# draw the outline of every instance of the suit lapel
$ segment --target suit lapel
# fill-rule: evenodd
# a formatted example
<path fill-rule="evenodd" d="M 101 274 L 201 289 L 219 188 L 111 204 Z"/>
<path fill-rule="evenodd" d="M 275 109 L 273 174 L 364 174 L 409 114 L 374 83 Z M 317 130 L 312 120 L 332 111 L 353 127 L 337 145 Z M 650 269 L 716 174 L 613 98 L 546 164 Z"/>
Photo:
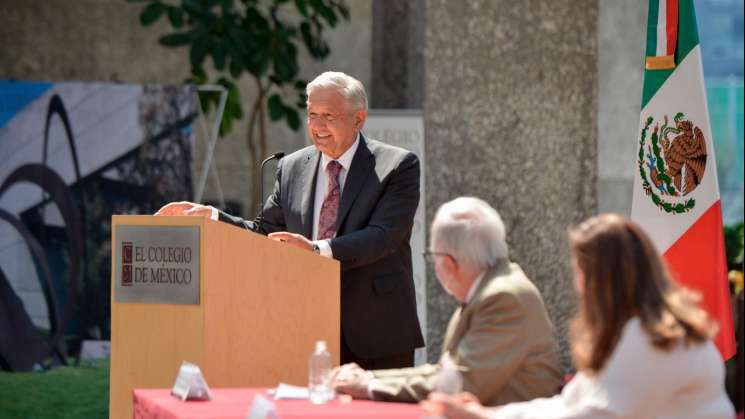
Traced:
<path fill-rule="evenodd" d="M 360 133 L 360 142 L 353 158 L 349 173 L 348 173 L 342 193 L 336 225 L 337 229 L 337 234 L 339 234 L 346 218 L 354 202 L 361 190 L 367 178 L 373 170 L 374 157 L 367 146 L 365 138 Z"/>
<path fill-rule="evenodd" d="M 463 314 L 463 309 L 464 308 L 460 307 L 455 310 L 448 324 L 443 342 L 442 351 L 444 355 L 444 353 L 453 352 L 454 347 L 460 340 L 461 336 L 456 336 L 456 332 L 457 334 L 462 335 L 461 318 Z"/>
<path fill-rule="evenodd" d="M 320 158 L 321 153 L 314 148 L 306 157 L 304 162 L 301 176 L 303 188 L 302 193 L 301 223 L 303 236 L 312 240 L 313 224 L 313 216 L 317 175 Z"/>
<path fill-rule="evenodd" d="M 452 352 L 459 343 L 465 334 L 468 328 L 468 319 L 471 315 L 469 309 L 481 300 L 482 294 L 489 283 L 494 278 L 501 275 L 506 275 L 510 269 L 508 261 L 500 261 L 494 266 L 487 270 L 475 291 L 471 301 L 465 306 L 457 308 L 448 326 L 446 335 L 443 344 L 443 352 L 448 351 Z"/>

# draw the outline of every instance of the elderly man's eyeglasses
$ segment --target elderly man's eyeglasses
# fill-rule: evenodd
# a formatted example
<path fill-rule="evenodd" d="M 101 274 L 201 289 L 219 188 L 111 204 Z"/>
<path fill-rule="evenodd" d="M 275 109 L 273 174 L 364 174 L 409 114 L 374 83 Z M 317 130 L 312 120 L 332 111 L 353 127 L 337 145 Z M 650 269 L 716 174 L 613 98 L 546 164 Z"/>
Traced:
<path fill-rule="evenodd" d="M 436 257 L 441 256 L 446 256 L 451 258 L 454 260 L 456 259 L 451 255 L 447 253 L 442 252 L 438 252 L 426 251 L 428 252 L 423 252 L 423 256 L 428 263 L 432 263 L 434 264 L 436 260 Z"/>

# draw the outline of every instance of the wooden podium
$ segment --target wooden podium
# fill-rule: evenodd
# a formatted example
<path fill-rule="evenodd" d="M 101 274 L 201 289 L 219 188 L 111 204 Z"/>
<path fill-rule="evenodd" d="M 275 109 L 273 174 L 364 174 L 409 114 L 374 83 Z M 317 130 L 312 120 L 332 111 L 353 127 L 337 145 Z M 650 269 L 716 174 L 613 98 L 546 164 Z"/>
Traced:
<path fill-rule="evenodd" d="M 132 418 L 132 389 L 137 388 L 171 388 L 183 360 L 199 365 L 209 387 L 269 387 L 281 382 L 307 386 L 308 362 L 316 340 L 326 340 L 333 360 L 338 366 L 340 334 L 340 270 L 338 262 L 276 242 L 265 237 L 224 223 L 197 217 L 114 216 L 112 222 L 112 253 L 110 418 Z M 122 298 L 133 290 L 148 299 L 147 293 L 181 293 L 187 278 L 192 285 L 197 303 L 123 302 Z M 166 237 L 178 237 L 181 231 L 188 231 L 197 240 L 170 248 L 159 245 Z M 187 246 L 192 246 L 188 256 L 198 260 L 197 268 L 186 276 L 178 264 L 186 260 Z M 140 235 L 132 241 L 132 231 Z"/>

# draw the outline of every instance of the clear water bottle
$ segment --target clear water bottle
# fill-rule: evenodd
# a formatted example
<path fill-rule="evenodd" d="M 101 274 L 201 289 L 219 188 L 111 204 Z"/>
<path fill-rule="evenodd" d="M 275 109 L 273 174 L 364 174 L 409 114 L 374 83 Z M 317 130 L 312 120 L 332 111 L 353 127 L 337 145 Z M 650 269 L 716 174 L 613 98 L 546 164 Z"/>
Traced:
<path fill-rule="evenodd" d="M 332 365 L 330 353 L 328 352 L 326 342 L 324 341 L 316 341 L 315 350 L 309 360 L 309 397 L 311 402 L 315 404 L 321 404 L 325 403 L 333 398 L 333 389 L 331 388 L 330 375 Z"/>

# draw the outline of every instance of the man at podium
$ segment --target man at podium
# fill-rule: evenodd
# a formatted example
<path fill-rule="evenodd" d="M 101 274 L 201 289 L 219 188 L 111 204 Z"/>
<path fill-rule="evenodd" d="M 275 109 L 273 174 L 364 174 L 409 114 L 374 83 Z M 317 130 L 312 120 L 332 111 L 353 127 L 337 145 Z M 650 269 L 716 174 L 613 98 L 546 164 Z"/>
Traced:
<path fill-rule="evenodd" d="M 420 166 L 417 156 L 409 151 L 366 138 L 361 132 L 367 115 L 367 95 L 361 82 L 341 72 L 324 72 L 307 85 L 307 130 L 313 144 L 283 158 L 278 165 L 275 186 L 258 217 L 251 221 L 227 214 L 212 207 L 188 202 L 169 203 L 159 210 L 155 215 L 189 215 L 209 217 L 266 235 L 273 239 L 338 260 L 341 265 L 341 364 L 354 362 L 366 369 L 381 369 L 413 366 L 415 348 L 424 346 L 416 311 L 410 242 L 412 225 L 419 199 Z"/>

